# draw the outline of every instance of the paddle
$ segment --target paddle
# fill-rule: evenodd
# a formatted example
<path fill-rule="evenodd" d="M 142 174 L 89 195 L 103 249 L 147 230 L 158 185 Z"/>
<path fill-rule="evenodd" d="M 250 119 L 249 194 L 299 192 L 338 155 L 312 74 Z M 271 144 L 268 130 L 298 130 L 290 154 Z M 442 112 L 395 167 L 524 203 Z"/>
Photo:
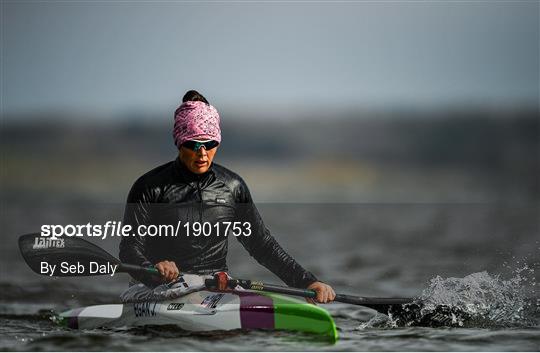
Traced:
<path fill-rule="evenodd" d="M 75 237 L 64 237 L 53 240 L 47 237 L 41 237 L 39 233 L 23 234 L 19 239 L 19 247 L 25 261 L 34 272 L 43 275 L 51 275 L 65 277 L 103 275 L 108 273 L 91 272 L 89 264 L 93 262 L 100 266 L 117 265 L 116 272 L 138 273 L 142 272 L 159 276 L 158 270 L 152 267 L 145 267 L 123 263 L 101 248 L 83 239 Z M 335 301 L 368 307 L 385 314 L 391 311 L 400 309 L 402 305 L 413 301 L 408 298 L 385 298 L 365 297 L 337 294 Z M 315 299 L 316 294 L 313 290 L 288 287 L 247 280 L 236 279 L 227 281 L 229 288 L 233 288 L 237 285 L 249 290 L 256 290 Z M 45 270 L 44 263 L 50 266 L 54 266 L 58 269 L 64 262 L 71 265 L 82 264 L 77 270 L 64 272 L 56 271 L 52 274 Z M 205 284 L 208 289 L 215 289 L 217 285 L 217 279 L 206 279 Z"/>
<path fill-rule="evenodd" d="M 396 311 L 396 309 L 401 309 L 402 305 L 414 302 L 412 298 L 390 298 L 364 297 L 341 294 L 336 294 L 334 301 L 350 304 L 359 305 L 371 308 L 387 315 L 389 311 Z M 284 294 L 308 298 L 315 298 L 317 295 L 314 290 L 288 287 L 279 285 L 269 284 L 257 281 L 238 279 L 229 279 L 227 284 L 229 288 L 233 288 L 238 285 L 245 289 L 251 290 L 264 291 L 274 293 Z M 205 285 L 209 288 L 216 288 L 219 281 L 215 278 L 205 280 Z"/>
<path fill-rule="evenodd" d="M 158 275 L 159 277 L 159 271 L 152 267 L 144 267 L 135 265 L 120 263 L 120 261 L 101 248 L 94 244 L 80 238 L 74 237 L 64 237 L 53 240 L 48 237 L 41 237 L 40 233 L 33 233 L 24 235 L 19 238 L 19 247 L 23 257 L 31 269 L 35 272 L 42 275 L 52 275 L 43 264 L 50 266 L 55 266 L 54 276 L 66 277 L 103 275 L 109 273 L 99 273 L 91 272 L 90 262 L 96 263 L 96 266 L 112 266 L 117 265 L 116 272 L 137 273 L 141 272 Z M 75 267 L 76 272 L 60 272 L 62 262 L 72 266 L 78 264 L 84 265 Z"/>

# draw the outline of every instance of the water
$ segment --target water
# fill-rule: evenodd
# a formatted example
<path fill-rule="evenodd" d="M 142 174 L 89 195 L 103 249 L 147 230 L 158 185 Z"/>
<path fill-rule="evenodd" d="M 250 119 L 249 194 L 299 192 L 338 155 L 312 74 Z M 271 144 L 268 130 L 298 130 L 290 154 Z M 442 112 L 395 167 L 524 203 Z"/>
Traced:
<path fill-rule="evenodd" d="M 46 278 L 32 273 L 24 263 L 16 247 L 17 235 L 39 229 L 39 224 L 60 221 L 76 223 L 96 222 L 121 217 L 122 204 L 77 204 L 62 202 L 54 204 L 9 204 L 4 213 L 4 245 L 1 250 L 0 313 L 0 350 L 88 351 L 241 350 L 296 351 L 300 350 L 421 351 L 536 351 L 540 349 L 540 316 L 537 303 L 538 287 L 536 278 L 539 268 L 537 205 L 524 204 L 261 204 L 259 208 L 270 229 L 284 247 L 304 266 L 343 293 L 371 296 L 400 296 L 420 298 L 423 307 L 404 319 L 396 316 L 388 317 L 358 306 L 337 303 L 326 305 L 339 327 L 339 341 L 332 345 L 308 335 L 284 332 L 242 331 L 196 334 L 169 328 L 76 331 L 58 327 L 53 321 L 55 313 L 78 306 L 119 302 L 118 295 L 129 281 L 126 276 L 86 278 Z M 237 242 L 230 239 L 229 265 L 234 276 L 280 282 L 250 258 Z M 442 304 L 455 308 L 454 315 L 446 316 L 443 325 L 435 320 L 437 308 Z M 118 243 L 115 238 L 97 243 L 116 255 Z"/>

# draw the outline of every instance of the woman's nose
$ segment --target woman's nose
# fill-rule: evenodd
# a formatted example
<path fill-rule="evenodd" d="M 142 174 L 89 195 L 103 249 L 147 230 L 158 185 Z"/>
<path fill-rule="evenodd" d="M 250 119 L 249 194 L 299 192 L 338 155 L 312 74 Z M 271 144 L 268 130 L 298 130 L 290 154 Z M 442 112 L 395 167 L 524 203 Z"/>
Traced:
<path fill-rule="evenodd" d="M 198 150 L 197 152 L 199 152 L 197 153 L 203 156 L 206 156 L 207 152 L 205 147 L 203 146 L 201 146 Z"/>

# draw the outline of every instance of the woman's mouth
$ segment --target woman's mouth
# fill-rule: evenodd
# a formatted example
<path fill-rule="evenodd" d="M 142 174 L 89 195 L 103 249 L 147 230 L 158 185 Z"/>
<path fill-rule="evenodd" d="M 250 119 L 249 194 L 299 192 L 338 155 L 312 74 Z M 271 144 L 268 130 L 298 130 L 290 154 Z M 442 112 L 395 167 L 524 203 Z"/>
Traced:
<path fill-rule="evenodd" d="M 195 161 L 195 165 L 198 167 L 202 167 L 206 165 L 208 163 L 205 161 Z"/>

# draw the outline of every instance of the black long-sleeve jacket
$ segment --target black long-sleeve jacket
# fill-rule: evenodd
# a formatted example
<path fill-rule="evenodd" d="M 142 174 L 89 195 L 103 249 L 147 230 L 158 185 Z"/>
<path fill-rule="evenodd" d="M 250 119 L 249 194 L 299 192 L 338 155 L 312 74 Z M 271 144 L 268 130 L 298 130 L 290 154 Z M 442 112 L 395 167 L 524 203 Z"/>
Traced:
<path fill-rule="evenodd" d="M 165 260 L 174 261 L 181 272 L 202 273 L 210 273 L 216 271 L 227 271 L 226 259 L 228 246 L 227 239 L 232 235 L 225 236 L 224 232 L 227 222 L 238 222 L 236 231 L 242 233 L 237 239 L 256 260 L 275 274 L 288 285 L 298 287 L 306 287 L 317 280 L 315 276 L 300 266 L 276 241 L 265 226 L 260 215 L 253 202 L 247 186 L 241 177 L 224 167 L 214 163 L 206 173 L 198 175 L 189 171 L 178 158 L 177 159 L 154 169 L 140 177 L 134 184 L 129 194 L 124 216 L 124 225 L 131 225 L 135 232 L 140 225 L 169 225 L 177 227 L 180 220 L 179 232 L 174 236 L 170 233 L 166 236 L 140 236 L 123 237 L 120 244 L 120 258 L 122 262 L 134 264 L 149 265 Z M 209 223 L 204 230 L 207 235 L 194 236 L 192 224 L 205 222 Z M 148 278 L 140 277 L 135 279 L 148 283 Z M 185 226 L 187 221 L 191 232 L 188 236 Z"/>

